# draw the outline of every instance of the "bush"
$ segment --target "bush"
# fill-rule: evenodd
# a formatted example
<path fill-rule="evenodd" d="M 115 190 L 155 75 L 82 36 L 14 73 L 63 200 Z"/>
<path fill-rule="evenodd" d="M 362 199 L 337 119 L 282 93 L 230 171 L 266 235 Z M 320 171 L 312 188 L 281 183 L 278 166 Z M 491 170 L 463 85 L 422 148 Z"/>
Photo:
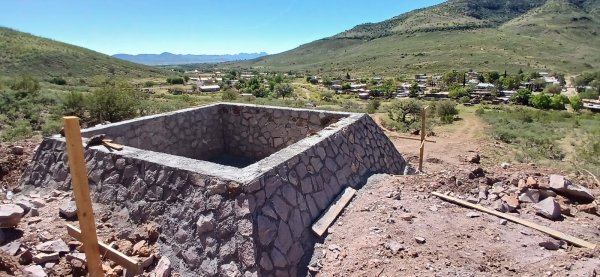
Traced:
<path fill-rule="evenodd" d="M 225 91 L 224 91 L 222 95 L 222 100 L 225 101 L 233 101 L 237 99 L 238 98 L 238 94 L 236 91 L 229 89 Z"/>
<path fill-rule="evenodd" d="M 374 100 L 369 101 L 367 105 L 367 113 L 372 114 L 376 113 L 379 108 L 381 104 L 379 100 L 378 99 L 374 99 Z"/>
<path fill-rule="evenodd" d="M 458 115 L 458 109 L 457 111 L 456 106 L 457 104 L 453 101 L 449 100 L 445 100 L 440 102 L 436 105 L 436 113 L 443 123 L 447 123 L 448 124 L 453 122 L 456 115 Z"/>
<path fill-rule="evenodd" d="M 477 115 L 481 115 L 485 114 L 485 109 L 483 107 L 479 106 L 475 111 L 476 116 Z"/>
<path fill-rule="evenodd" d="M 462 105 L 463 104 L 470 102 L 471 98 L 468 96 L 464 96 L 460 98 L 459 101 Z"/>
<path fill-rule="evenodd" d="M 30 137 L 32 134 L 32 128 L 27 120 L 22 119 L 17 121 L 12 125 L 9 126 L 2 131 L 0 138 L 4 141 L 12 142 Z"/>
<path fill-rule="evenodd" d="M 39 82 L 37 80 L 30 76 L 21 76 L 12 82 L 10 86 L 12 90 L 19 92 L 18 98 L 22 98 L 24 97 L 28 94 L 33 94 L 33 93 L 38 91 L 40 88 Z"/>
<path fill-rule="evenodd" d="M 294 88 L 292 85 L 288 84 L 276 84 L 274 87 L 275 97 L 280 97 L 280 96 L 285 99 L 286 96 L 289 97 L 293 95 L 294 93 Z"/>
<path fill-rule="evenodd" d="M 470 92 L 465 88 L 456 87 L 452 89 L 451 89 L 448 95 L 448 97 L 454 99 L 458 99 L 464 97 L 470 97 Z"/>
<path fill-rule="evenodd" d="M 523 105 L 528 105 L 532 94 L 530 90 L 528 89 L 518 89 L 516 93 L 511 96 L 510 101 L 516 103 Z"/>
<path fill-rule="evenodd" d="M 416 100 L 412 99 L 404 99 L 402 100 L 394 100 L 389 108 L 388 113 L 388 117 L 392 120 L 401 123 L 411 123 L 421 118 L 420 117 L 422 107 L 420 102 Z"/>
<path fill-rule="evenodd" d="M 599 95 L 598 91 L 591 90 L 587 90 L 584 92 L 579 93 L 579 96 L 583 99 L 593 99 L 597 100 L 599 96 Z"/>
<path fill-rule="evenodd" d="M 52 78 L 49 82 L 57 85 L 65 85 L 67 84 L 66 80 L 60 77 L 56 77 Z"/>
<path fill-rule="evenodd" d="M 551 108 L 557 110 L 564 110 L 566 105 L 570 103 L 568 97 L 567 97 L 564 95 L 557 94 L 557 95 L 552 96 L 551 101 Z"/>
<path fill-rule="evenodd" d="M 82 118 L 85 113 L 85 101 L 83 93 L 71 91 L 66 97 L 62 106 L 62 110 L 64 115 L 76 116 Z"/>
<path fill-rule="evenodd" d="M 156 84 L 152 81 L 146 81 L 144 84 L 145 87 L 152 87 Z"/>
<path fill-rule="evenodd" d="M 58 134 L 61 129 L 62 129 L 63 125 L 61 121 L 62 120 L 56 119 L 58 120 L 49 120 L 43 125 L 42 130 L 42 135 L 45 136 L 49 136 L 51 135 Z"/>
<path fill-rule="evenodd" d="M 334 95 L 332 92 L 325 92 L 321 93 L 321 100 L 327 102 L 331 102 L 333 101 Z"/>
<path fill-rule="evenodd" d="M 172 85 L 179 84 L 183 84 L 185 83 L 183 78 L 181 77 L 170 77 L 168 78 L 167 79 L 167 83 Z"/>
<path fill-rule="evenodd" d="M 544 93 L 552 94 L 552 95 L 556 94 L 560 94 L 562 90 L 562 87 L 560 85 L 554 84 L 553 85 L 549 85 L 544 89 Z"/>
<path fill-rule="evenodd" d="M 569 99 L 570 104 L 574 111 L 580 111 L 583 107 L 583 102 L 580 96 L 574 96 Z"/>
<path fill-rule="evenodd" d="M 93 91 L 88 99 L 87 104 L 92 121 L 99 122 L 106 121 L 115 122 L 135 117 L 139 101 L 135 95 L 133 88 L 127 83 L 123 81 L 116 82 L 112 82 L 97 90 Z"/>
<path fill-rule="evenodd" d="M 551 98 L 548 94 L 544 93 L 540 93 L 540 94 L 535 95 L 530 98 L 531 105 L 535 108 L 540 109 L 549 109 L 551 106 L 552 102 Z"/>

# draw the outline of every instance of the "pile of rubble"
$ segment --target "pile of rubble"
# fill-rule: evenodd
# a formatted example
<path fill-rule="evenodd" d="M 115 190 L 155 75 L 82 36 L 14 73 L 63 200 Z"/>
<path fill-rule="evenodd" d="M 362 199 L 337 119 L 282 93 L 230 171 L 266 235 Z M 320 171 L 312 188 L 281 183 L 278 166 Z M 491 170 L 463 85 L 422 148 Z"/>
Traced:
<path fill-rule="evenodd" d="M 81 243 L 68 235 L 65 226 L 66 222 L 76 223 L 77 215 L 76 206 L 69 192 L 63 192 L 55 190 L 42 197 L 37 193 L 32 193 L 27 196 L 17 192 L 8 199 L 3 200 L 4 204 L 0 204 L 0 254 L 0 271 L 15 276 L 87 276 L 85 257 Z M 164 277 L 171 276 L 171 268 L 169 258 L 160 255 L 159 248 L 157 243 L 160 233 L 159 227 L 155 224 L 151 223 L 123 232 L 117 232 L 113 226 L 111 212 L 106 209 L 94 207 L 98 216 L 97 227 L 99 235 L 104 234 L 104 241 L 111 247 L 126 255 L 138 260 L 145 271 L 142 276 L 157 276 Z M 111 260 L 105 259 L 102 266 L 106 276 L 122 276 L 125 269 Z"/>
<path fill-rule="evenodd" d="M 489 172 L 478 165 L 472 166 L 465 171 L 449 176 L 431 184 L 434 189 L 450 188 L 445 193 L 465 200 L 472 203 L 492 207 L 499 212 L 517 212 L 521 209 L 531 208 L 540 216 L 553 220 L 561 220 L 565 216 L 573 216 L 580 211 L 598 216 L 599 212 L 598 202 L 595 198 L 590 189 L 575 183 L 564 176 L 555 174 L 543 174 L 539 172 L 522 172 L 515 170 L 511 173 L 510 165 L 503 163 L 501 171 Z M 464 159 L 471 163 L 479 163 L 480 158 L 475 156 Z"/>

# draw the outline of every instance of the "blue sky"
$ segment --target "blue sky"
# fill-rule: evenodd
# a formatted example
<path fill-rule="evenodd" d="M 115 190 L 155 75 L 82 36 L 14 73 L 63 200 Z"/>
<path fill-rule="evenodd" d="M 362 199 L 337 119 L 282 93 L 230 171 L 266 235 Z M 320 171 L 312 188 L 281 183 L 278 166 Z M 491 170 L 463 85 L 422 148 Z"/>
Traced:
<path fill-rule="evenodd" d="M 200 0 L 196 1 L 172 0 L 168 1 L 148 0 L 1 0 L 0 5 L 0 25 L 88 48 L 107 54 L 126 53 L 133 54 L 170 52 L 180 54 L 229 54 L 243 52 L 259 52 L 278 53 L 321 38 L 330 36 L 362 23 L 381 21 L 411 10 L 441 3 L 441 0 L 388 0 L 363 1 L 355 0 L 336 1 L 316 0 L 290 0 L 286 1 L 264 0 Z"/>

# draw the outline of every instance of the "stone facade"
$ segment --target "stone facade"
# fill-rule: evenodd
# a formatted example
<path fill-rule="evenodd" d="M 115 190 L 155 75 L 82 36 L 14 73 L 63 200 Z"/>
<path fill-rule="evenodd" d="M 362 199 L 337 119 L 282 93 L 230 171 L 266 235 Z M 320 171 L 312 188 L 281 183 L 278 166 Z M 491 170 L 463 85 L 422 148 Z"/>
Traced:
<path fill-rule="evenodd" d="M 84 136 L 103 133 L 125 145 L 124 151 L 110 152 L 102 146 L 86 149 L 86 158 L 94 201 L 126 208 L 133 223 L 152 221 L 160 223 L 165 240 L 161 244 L 161 252 L 167 253 L 178 271 L 186 275 L 225 275 L 231 272 L 249 276 L 296 276 L 305 270 L 317 238 L 312 234 L 311 225 L 346 186 L 360 188 L 372 173 L 403 174 L 406 164 L 393 145 L 369 116 L 360 114 L 226 104 L 217 104 L 206 107 L 192 109 L 99 127 L 83 131 Z M 49 187 L 68 190 L 70 183 L 64 140 L 58 136 L 44 139 L 22 181 L 25 187 Z M 188 157 L 187 152 L 181 155 L 179 143 L 205 145 L 213 136 L 194 128 L 212 128 L 226 137 L 215 143 L 220 149 L 206 151 L 195 147 L 187 149 L 196 153 L 234 153 L 238 156 L 247 156 L 259 161 L 242 168 L 237 168 Z M 128 128 L 139 134 L 153 136 L 152 129 L 161 134 L 156 139 L 130 138 L 122 132 Z M 176 150 L 162 148 L 160 141 L 169 142 Z M 193 136 L 182 136 L 176 133 L 178 128 Z"/>

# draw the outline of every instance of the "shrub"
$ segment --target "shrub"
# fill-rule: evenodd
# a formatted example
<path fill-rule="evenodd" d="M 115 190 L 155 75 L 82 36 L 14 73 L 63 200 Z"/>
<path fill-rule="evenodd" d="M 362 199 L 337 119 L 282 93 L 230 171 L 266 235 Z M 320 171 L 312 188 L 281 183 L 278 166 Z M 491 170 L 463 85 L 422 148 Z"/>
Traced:
<path fill-rule="evenodd" d="M 372 114 L 376 113 L 379 108 L 381 104 L 379 100 L 378 99 L 374 99 L 374 100 L 369 101 L 367 105 L 367 113 Z"/>
<path fill-rule="evenodd" d="M 62 127 L 63 126 L 61 121 L 59 120 L 48 120 L 42 127 L 42 135 L 47 136 L 58 134 Z"/>
<path fill-rule="evenodd" d="M 402 100 L 394 100 L 389 108 L 388 113 L 388 117 L 392 120 L 401 123 L 408 123 L 416 121 L 420 116 L 421 111 L 422 107 L 420 102 L 416 100 L 412 99 L 404 99 Z"/>
<path fill-rule="evenodd" d="M 535 108 L 540 109 L 549 109 L 551 106 L 552 102 L 551 98 L 548 94 L 544 93 L 540 93 L 540 94 L 535 95 L 530 98 L 531 105 Z"/>
<path fill-rule="evenodd" d="M 584 92 L 579 93 L 579 96 L 583 99 L 598 99 L 599 95 L 598 91 L 591 90 L 587 90 Z"/>
<path fill-rule="evenodd" d="M 274 87 L 275 96 L 278 98 L 280 96 L 285 99 L 286 95 L 288 97 L 293 95 L 294 91 L 294 87 L 292 85 L 288 84 L 276 84 Z"/>
<path fill-rule="evenodd" d="M 21 119 L 4 129 L 0 136 L 3 141 L 7 141 L 12 142 L 30 137 L 32 134 L 32 128 L 27 120 Z"/>
<path fill-rule="evenodd" d="M 528 89 L 518 89 L 516 93 L 511 96 L 510 101 L 516 103 L 523 105 L 528 105 L 531 97 L 531 91 Z"/>
<path fill-rule="evenodd" d="M 38 91 L 40 88 L 39 82 L 37 80 L 30 76 L 21 76 L 12 82 L 10 86 L 10 88 L 20 93 L 18 95 L 20 99 L 24 97 L 28 94 L 33 94 L 33 93 Z"/>
<path fill-rule="evenodd" d="M 544 89 L 544 93 L 552 94 L 552 95 L 556 94 L 560 94 L 562 90 L 562 88 L 561 86 L 557 84 L 552 84 L 554 85 L 549 85 Z"/>
<path fill-rule="evenodd" d="M 470 97 L 470 95 L 469 91 L 465 88 L 456 87 L 452 89 L 451 89 L 448 95 L 448 97 L 452 98 L 453 99 L 458 99 L 464 97 Z"/>
<path fill-rule="evenodd" d="M 238 93 L 235 91 L 231 89 L 227 89 L 229 90 L 224 91 L 222 95 L 222 100 L 225 101 L 233 101 L 237 99 L 238 97 Z"/>
<path fill-rule="evenodd" d="M 171 77 L 167 78 L 167 83 L 172 85 L 177 84 L 184 84 L 184 79 L 181 77 Z"/>
<path fill-rule="evenodd" d="M 156 84 L 152 81 L 146 81 L 144 84 L 145 87 L 152 87 Z"/>
<path fill-rule="evenodd" d="M 580 96 L 574 96 L 569 99 L 570 104 L 574 111 L 580 111 L 583 107 L 583 102 Z"/>
<path fill-rule="evenodd" d="M 321 100 L 327 102 L 332 102 L 333 100 L 334 94 L 331 92 L 325 92 L 321 93 Z"/>
<path fill-rule="evenodd" d="M 464 96 L 460 98 L 459 101 L 460 103 L 464 104 L 470 102 L 471 98 L 468 96 Z"/>
<path fill-rule="evenodd" d="M 449 100 L 445 100 L 440 102 L 436 105 L 436 113 L 443 123 L 447 123 L 448 124 L 453 122 L 456 115 L 458 115 L 458 109 L 457 111 L 456 106 L 457 104 L 453 101 Z"/>
<path fill-rule="evenodd" d="M 82 118 L 85 112 L 85 101 L 83 93 L 71 91 L 73 92 L 68 93 L 62 105 L 62 110 L 64 115 L 69 115 L 76 116 Z"/>
<path fill-rule="evenodd" d="M 569 98 L 564 95 L 557 94 L 557 95 L 552 96 L 551 101 L 551 108 L 557 110 L 564 110 L 566 104 L 569 104 Z"/>
<path fill-rule="evenodd" d="M 115 122 L 132 118 L 136 115 L 138 100 L 132 87 L 127 83 L 123 81 L 119 81 L 117 82 L 112 82 L 99 89 L 93 91 L 88 99 L 87 104 L 90 114 L 91 120 L 98 122 L 106 121 Z"/>
<path fill-rule="evenodd" d="M 50 84 L 51 83 L 58 85 L 65 85 L 67 84 L 66 80 L 61 77 L 54 77 L 50 80 Z"/>

